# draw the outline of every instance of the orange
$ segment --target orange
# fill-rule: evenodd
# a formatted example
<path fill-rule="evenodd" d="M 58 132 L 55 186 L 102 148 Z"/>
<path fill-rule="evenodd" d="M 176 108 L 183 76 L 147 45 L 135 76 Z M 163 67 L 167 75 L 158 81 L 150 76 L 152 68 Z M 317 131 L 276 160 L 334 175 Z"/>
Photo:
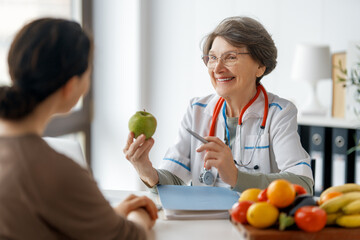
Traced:
<path fill-rule="evenodd" d="M 320 197 L 319 204 L 320 205 L 329 200 L 335 197 L 339 196 L 343 194 L 342 192 L 332 192 L 325 194 L 321 199 Z"/>
<path fill-rule="evenodd" d="M 257 228 L 266 228 L 271 226 L 275 224 L 277 220 L 279 215 L 279 211 L 276 207 L 271 204 L 267 202 L 258 202 L 253 204 L 248 208 L 247 213 L 247 221 L 253 226 Z"/>
<path fill-rule="evenodd" d="M 259 193 L 263 190 L 256 188 L 251 188 L 247 189 L 241 193 L 239 200 L 240 201 L 246 200 L 256 202 L 258 201 L 258 197 Z"/>
<path fill-rule="evenodd" d="M 267 193 L 268 201 L 275 206 L 279 208 L 283 208 L 288 206 L 294 201 L 296 194 L 296 192 L 294 186 L 288 181 L 284 179 L 277 179 L 270 183 L 268 187 Z"/>

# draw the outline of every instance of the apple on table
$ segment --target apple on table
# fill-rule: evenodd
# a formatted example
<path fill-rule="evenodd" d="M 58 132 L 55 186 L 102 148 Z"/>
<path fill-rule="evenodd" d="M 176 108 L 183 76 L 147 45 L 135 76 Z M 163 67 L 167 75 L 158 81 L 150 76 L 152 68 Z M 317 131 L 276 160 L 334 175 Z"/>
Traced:
<path fill-rule="evenodd" d="M 136 138 L 142 134 L 146 135 L 146 139 L 148 139 L 152 137 L 155 132 L 157 126 L 157 122 L 155 117 L 150 113 L 145 111 L 137 111 L 129 120 L 128 126 L 130 131 L 134 133 L 135 137 Z"/>

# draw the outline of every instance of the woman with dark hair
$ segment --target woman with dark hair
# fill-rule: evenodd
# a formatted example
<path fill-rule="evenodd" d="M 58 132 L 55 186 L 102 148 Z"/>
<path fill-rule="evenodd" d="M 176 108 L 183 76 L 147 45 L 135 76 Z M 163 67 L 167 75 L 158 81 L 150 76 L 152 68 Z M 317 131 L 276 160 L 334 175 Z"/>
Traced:
<path fill-rule="evenodd" d="M 134 140 L 131 132 L 124 150 L 126 157 L 134 166 L 143 182 L 149 187 L 153 188 L 159 184 L 182 184 L 218 186 L 227 187 L 241 192 L 249 188 L 258 188 L 265 189 L 271 181 L 282 178 L 303 186 L 308 192 L 312 193 L 313 181 L 309 155 L 302 147 L 297 130 L 297 109 L 291 102 L 266 91 L 260 82 L 263 77 L 271 72 L 276 67 L 277 49 L 270 35 L 258 21 L 248 17 L 230 17 L 223 20 L 205 39 L 203 45 L 203 61 L 208 69 L 209 76 L 216 93 L 205 97 L 192 99 L 180 126 L 178 139 L 174 146 L 170 147 L 163 160 L 159 169 L 153 167 L 148 155 L 154 141 L 153 139 L 145 140 L 145 136 L 141 136 Z M 205 137 L 204 144 L 189 134 L 188 129 Z"/>
<path fill-rule="evenodd" d="M 156 205 L 147 197 L 130 196 L 116 208 L 112 208 L 102 195 L 90 173 L 69 158 L 53 150 L 41 137 L 48 122 L 54 114 L 67 113 L 88 90 L 90 82 L 92 55 L 92 42 L 78 23 L 62 19 L 42 18 L 34 21 L 23 27 L 15 37 L 9 50 L 8 61 L 12 85 L 8 87 L 0 87 L 0 238 L 15 239 L 145 239 L 147 230 L 153 226 L 157 217 Z"/>

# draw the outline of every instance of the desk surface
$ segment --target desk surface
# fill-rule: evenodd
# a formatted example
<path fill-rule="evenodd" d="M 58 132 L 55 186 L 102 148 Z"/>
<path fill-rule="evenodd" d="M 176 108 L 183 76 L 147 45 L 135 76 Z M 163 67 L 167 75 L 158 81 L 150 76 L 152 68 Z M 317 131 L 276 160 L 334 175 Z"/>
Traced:
<path fill-rule="evenodd" d="M 166 220 L 161 210 L 159 213 L 159 218 L 150 233 L 149 240 L 198 240 L 202 239 L 211 240 L 217 240 L 221 239 L 232 240 L 240 240 L 242 237 L 234 225 L 233 226 L 229 220 Z M 130 194 L 141 195 L 145 195 L 154 200 L 155 203 L 160 204 L 158 196 L 145 191 L 132 191 L 110 190 L 103 190 L 103 194 L 112 206 L 115 206 Z"/>

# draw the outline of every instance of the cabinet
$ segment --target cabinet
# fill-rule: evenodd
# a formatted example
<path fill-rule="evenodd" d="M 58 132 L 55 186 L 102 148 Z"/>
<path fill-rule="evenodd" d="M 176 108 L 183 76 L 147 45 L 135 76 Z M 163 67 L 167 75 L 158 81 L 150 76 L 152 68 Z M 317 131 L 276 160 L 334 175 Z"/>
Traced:
<path fill-rule="evenodd" d="M 360 155 L 357 151 L 350 154 L 346 152 L 359 141 L 360 133 L 360 121 L 349 121 L 342 119 L 336 119 L 328 117 L 300 117 L 298 119 L 298 130 L 301 142 L 304 148 L 315 161 L 315 194 L 318 194 L 322 191 L 330 186 L 356 182 L 360 183 Z"/>

